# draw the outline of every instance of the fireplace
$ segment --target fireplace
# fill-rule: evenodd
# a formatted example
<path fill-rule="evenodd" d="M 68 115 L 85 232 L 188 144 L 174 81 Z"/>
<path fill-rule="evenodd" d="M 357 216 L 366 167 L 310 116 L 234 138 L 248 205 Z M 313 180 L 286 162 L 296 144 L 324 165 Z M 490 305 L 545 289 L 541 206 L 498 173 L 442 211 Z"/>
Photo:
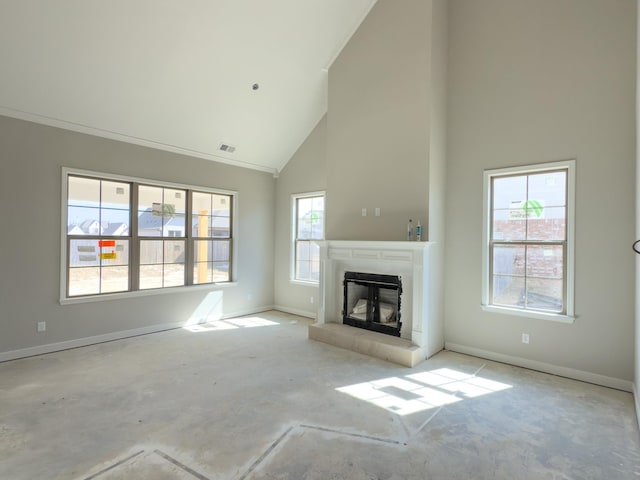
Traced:
<path fill-rule="evenodd" d="M 320 242 L 320 277 L 317 322 L 309 326 L 309 338 L 387 360 L 407 366 L 413 366 L 442 349 L 443 343 L 441 272 L 441 253 L 439 245 L 433 242 L 328 240 Z M 388 317 L 388 307 L 382 318 L 388 321 L 380 321 L 381 306 L 376 306 L 376 291 L 370 287 L 372 281 L 386 283 L 377 293 L 379 303 L 397 305 L 393 310 L 396 318 Z M 359 300 L 364 300 L 357 309 L 353 312 Z M 396 301 L 393 294 L 402 294 Z M 345 297 L 345 281 L 347 292 Z"/>
<path fill-rule="evenodd" d="M 344 289 L 343 302 L 343 323 L 354 327 L 361 328 L 399 337 L 401 330 L 401 307 L 402 281 L 400 276 L 347 271 L 344 275 L 343 285 Z"/>

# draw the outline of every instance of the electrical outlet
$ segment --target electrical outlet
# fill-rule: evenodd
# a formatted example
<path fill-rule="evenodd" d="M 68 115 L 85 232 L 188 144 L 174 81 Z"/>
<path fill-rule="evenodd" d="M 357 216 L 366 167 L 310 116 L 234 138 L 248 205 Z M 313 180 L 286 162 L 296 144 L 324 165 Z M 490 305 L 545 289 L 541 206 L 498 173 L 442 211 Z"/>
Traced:
<path fill-rule="evenodd" d="M 525 333 L 523 333 L 522 336 L 522 343 L 525 344 L 529 344 L 529 334 Z"/>
<path fill-rule="evenodd" d="M 44 321 L 42 321 L 37 323 L 37 330 L 38 332 L 42 332 L 46 331 L 46 322 Z"/>
<path fill-rule="evenodd" d="M 367 216 L 367 208 L 362 208 L 362 216 L 365 217 Z"/>
<path fill-rule="evenodd" d="M 310 298 L 310 303 L 313 304 L 314 302 L 314 298 L 312 295 Z"/>
<path fill-rule="evenodd" d="M 376 217 L 380 217 L 381 213 L 381 211 L 379 207 L 376 207 L 375 210 L 375 215 Z"/>

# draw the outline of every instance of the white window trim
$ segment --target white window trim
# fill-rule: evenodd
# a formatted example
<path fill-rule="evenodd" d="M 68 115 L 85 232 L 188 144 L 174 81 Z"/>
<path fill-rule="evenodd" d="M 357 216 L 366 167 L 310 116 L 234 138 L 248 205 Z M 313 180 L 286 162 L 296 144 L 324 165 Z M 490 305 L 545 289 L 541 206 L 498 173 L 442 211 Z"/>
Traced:
<path fill-rule="evenodd" d="M 575 159 L 531 165 L 485 170 L 483 182 L 483 237 L 482 260 L 482 310 L 490 312 L 567 323 L 573 323 L 575 319 L 574 305 L 575 281 Z M 491 227 L 490 223 L 491 187 L 491 179 L 499 176 L 530 173 L 561 168 L 567 168 L 567 218 L 566 293 L 566 312 L 562 314 L 557 314 L 491 305 L 489 303 L 489 275 L 490 271 L 489 258 L 490 235 Z"/>
<path fill-rule="evenodd" d="M 326 191 L 316 191 L 314 192 L 307 192 L 295 194 L 291 194 L 290 199 L 290 210 L 291 214 L 290 229 L 291 233 L 290 246 L 290 255 L 289 268 L 290 266 L 289 279 L 290 283 L 303 286 L 318 286 L 320 281 L 310 281 L 300 280 L 295 278 L 295 263 L 296 241 L 297 213 L 296 202 L 298 199 L 322 196 L 325 198 L 325 213 L 326 211 Z M 323 222 L 323 228 L 323 232 L 327 224 Z M 327 215 L 323 215 L 323 221 Z"/>
<path fill-rule="evenodd" d="M 169 293 L 175 293 L 198 290 L 217 290 L 221 288 L 233 287 L 238 285 L 236 274 L 237 270 L 237 250 L 238 240 L 237 236 L 238 208 L 238 192 L 229 190 L 207 187 L 198 185 L 152 180 L 152 179 L 87 170 L 68 167 L 62 167 L 61 192 L 61 222 L 60 243 L 61 247 L 60 264 L 60 290 L 59 303 L 63 305 L 96 302 L 108 300 L 130 298 Z M 67 273 L 67 208 L 68 184 L 67 180 L 69 175 L 75 175 L 93 177 L 101 179 L 136 183 L 153 186 L 201 191 L 208 193 L 215 193 L 232 196 L 232 223 L 231 227 L 233 233 L 231 241 L 232 252 L 230 276 L 232 281 L 227 282 L 169 287 L 156 289 L 149 289 L 72 297 L 66 297 Z"/>

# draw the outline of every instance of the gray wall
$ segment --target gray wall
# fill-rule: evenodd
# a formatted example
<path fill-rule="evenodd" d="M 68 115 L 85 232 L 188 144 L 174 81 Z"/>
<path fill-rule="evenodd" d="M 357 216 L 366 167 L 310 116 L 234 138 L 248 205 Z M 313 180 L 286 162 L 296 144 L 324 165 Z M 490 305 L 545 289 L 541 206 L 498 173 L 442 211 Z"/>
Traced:
<path fill-rule="evenodd" d="M 431 42 L 431 1 L 409 1 L 379 0 L 330 68 L 327 125 L 327 238 L 354 240 L 404 240 L 408 219 L 420 220 L 424 229 L 428 222 L 429 184 L 429 150 Z M 373 216 L 375 207 L 381 208 L 381 217 Z M 362 208 L 368 208 L 368 217 L 361 217 Z"/>
<path fill-rule="evenodd" d="M 449 55 L 449 100 L 445 286 L 445 338 L 449 342 L 629 381 L 633 378 L 634 260 L 629 248 L 634 236 L 635 128 L 636 2 L 632 0 L 452 0 L 450 4 Z M 482 205 L 483 169 L 544 162 L 576 158 L 576 322 L 570 325 L 485 312 L 481 311 Z M 521 344 L 521 333 L 530 333 L 530 345 Z"/>
<path fill-rule="evenodd" d="M 429 202 L 429 220 L 425 229 L 428 233 L 428 240 L 444 244 L 445 239 L 446 161 L 447 115 L 447 72 L 448 50 L 448 11 L 447 0 L 433 0 L 430 31 L 431 35 L 431 75 L 429 83 L 430 90 L 429 153 L 429 182 L 428 186 Z"/>
<path fill-rule="evenodd" d="M 175 293 L 61 306 L 59 302 L 61 224 L 61 168 L 65 166 L 116 174 L 238 191 L 237 268 L 237 285 L 223 288 L 224 314 L 244 313 L 271 306 L 273 302 L 273 273 L 275 179 L 269 174 L 137 146 L 0 116 L 0 198 L 3 209 L 0 290 L 0 352 L 151 326 L 185 321 L 207 295 L 207 291 L 185 289 Z M 37 321 L 47 321 L 47 332 L 36 333 Z"/>
<path fill-rule="evenodd" d="M 298 150 L 280 173 L 277 182 L 276 207 L 275 260 L 275 274 L 274 281 L 275 305 L 282 310 L 315 318 L 317 312 L 318 286 L 304 285 L 290 281 L 290 264 L 292 252 L 292 216 L 291 195 L 317 191 L 324 191 L 326 187 L 326 165 L 327 123 L 325 115 L 320 121 Z M 314 303 L 310 302 L 313 296 Z"/>
<path fill-rule="evenodd" d="M 431 25 L 431 56 L 430 101 L 429 160 L 429 185 L 428 189 L 429 201 L 429 219 L 425 229 L 425 237 L 435 244 L 431 247 L 430 282 L 434 301 L 429 304 L 429 334 L 427 338 L 430 352 L 438 351 L 444 347 L 444 252 L 446 248 L 445 230 L 446 224 L 445 211 L 446 193 L 445 189 L 446 183 L 447 95 L 448 28 L 448 8 L 446 0 L 434 0 L 432 4 Z"/>
<path fill-rule="evenodd" d="M 442 306 L 444 221 L 446 133 L 447 6 L 444 0 L 399 3 L 392 0 L 379 0 L 329 70 L 329 98 L 328 113 L 281 173 L 277 184 L 275 304 L 281 309 L 310 316 L 316 316 L 317 305 L 310 303 L 311 296 L 317 301 L 318 288 L 290 283 L 291 229 L 290 194 L 319 190 L 327 190 L 326 238 L 331 239 L 381 240 L 404 240 L 408 219 L 420 220 L 424 232 L 423 239 L 438 240 L 438 249 L 434 253 L 430 281 L 436 290 L 435 297 L 439 300 L 430 304 L 430 318 L 436 319 L 430 331 L 431 350 L 436 351 L 443 346 Z M 374 217 L 375 207 L 381 208 L 381 217 Z M 367 218 L 361 215 L 362 208 L 368 208 Z"/>

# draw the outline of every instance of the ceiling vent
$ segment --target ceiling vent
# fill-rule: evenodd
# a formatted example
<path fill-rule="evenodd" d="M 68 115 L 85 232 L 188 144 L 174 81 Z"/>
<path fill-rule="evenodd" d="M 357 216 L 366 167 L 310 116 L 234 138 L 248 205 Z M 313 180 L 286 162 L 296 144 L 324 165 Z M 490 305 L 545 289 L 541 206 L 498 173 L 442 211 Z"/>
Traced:
<path fill-rule="evenodd" d="M 223 151 L 229 153 L 233 153 L 236 149 L 236 147 L 226 144 L 221 144 L 219 148 L 220 151 Z"/>

